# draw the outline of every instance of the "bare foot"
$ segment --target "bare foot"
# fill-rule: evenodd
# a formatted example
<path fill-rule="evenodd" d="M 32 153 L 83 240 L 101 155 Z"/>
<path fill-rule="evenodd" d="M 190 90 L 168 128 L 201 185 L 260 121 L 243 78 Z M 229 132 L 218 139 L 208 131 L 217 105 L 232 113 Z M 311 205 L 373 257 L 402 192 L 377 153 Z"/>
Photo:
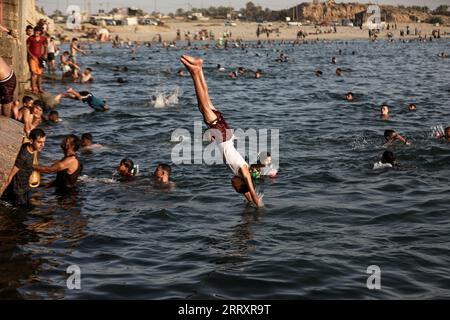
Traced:
<path fill-rule="evenodd" d="M 184 55 L 180 58 L 180 60 L 191 73 L 199 72 L 202 70 L 203 60 L 199 58 L 195 58 L 190 56 Z"/>

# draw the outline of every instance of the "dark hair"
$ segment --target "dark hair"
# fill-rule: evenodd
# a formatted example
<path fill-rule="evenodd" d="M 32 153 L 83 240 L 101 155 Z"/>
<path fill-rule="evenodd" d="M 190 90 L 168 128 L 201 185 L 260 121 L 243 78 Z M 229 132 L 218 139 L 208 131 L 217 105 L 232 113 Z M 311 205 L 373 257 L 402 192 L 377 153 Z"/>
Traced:
<path fill-rule="evenodd" d="M 82 96 L 86 96 L 90 94 L 90 92 L 86 91 L 81 91 L 78 93 Z"/>
<path fill-rule="evenodd" d="M 347 95 L 348 97 L 348 95 L 352 95 L 353 97 L 353 93 L 352 92 L 348 92 Z"/>
<path fill-rule="evenodd" d="M 77 41 L 79 40 L 75 37 L 73 38 L 72 39 L 72 43 L 73 41 Z"/>
<path fill-rule="evenodd" d="M 27 25 L 26 30 L 34 29 L 33 28 L 33 26 L 31 25 Z"/>
<path fill-rule="evenodd" d="M 64 50 L 63 55 L 69 55 L 70 54 L 69 51 L 65 51 Z"/>
<path fill-rule="evenodd" d="M 81 145 L 81 141 L 79 137 L 74 134 L 70 134 L 65 138 L 66 140 L 66 142 L 68 138 L 72 139 L 72 146 L 75 152 L 78 151 Z"/>
<path fill-rule="evenodd" d="M 22 102 L 23 104 L 28 103 L 33 100 L 33 98 L 29 96 L 24 96 L 22 100 Z"/>
<path fill-rule="evenodd" d="M 92 69 L 88 67 L 88 68 L 85 69 L 88 70 L 91 72 L 92 72 Z"/>
<path fill-rule="evenodd" d="M 156 167 L 160 168 L 168 173 L 169 177 L 171 174 L 171 166 L 167 164 L 163 163 L 162 164 L 158 164 L 158 166 Z"/>
<path fill-rule="evenodd" d="M 381 162 L 384 163 L 390 163 L 388 164 L 394 165 L 395 161 L 396 160 L 394 155 L 393 152 L 389 151 L 384 151 L 384 152 L 382 156 Z"/>
<path fill-rule="evenodd" d="M 45 103 L 41 100 L 36 100 L 33 102 L 33 106 L 38 106 L 42 108 L 44 104 Z"/>
<path fill-rule="evenodd" d="M 43 31 L 42 27 L 38 26 L 35 26 L 33 30 L 35 31 L 33 32 L 37 32 L 38 31 L 42 33 Z"/>
<path fill-rule="evenodd" d="M 324 73 L 320 70 L 316 70 L 316 72 L 314 73 L 321 75 Z"/>
<path fill-rule="evenodd" d="M 121 160 L 120 165 L 124 165 L 128 170 L 130 174 L 131 173 L 134 167 L 134 164 L 132 160 L 128 158 L 125 158 Z"/>
<path fill-rule="evenodd" d="M 39 138 L 41 138 L 46 136 L 45 132 L 41 129 L 40 128 L 36 128 L 36 129 L 31 130 L 29 134 L 29 139 L 34 141 L 35 140 Z"/>
<path fill-rule="evenodd" d="M 85 140 L 93 141 L 93 137 L 92 134 L 88 133 L 84 133 L 83 135 L 82 133 L 81 139 L 83 140 L 87 139 Z"/>
<path fill-rule="evenodd" d="M 59 113 L 55 110 L 51 110 L 53 111 L 50 111 L 48 115 L 50 116 L 53 115 L 59 116 Z"/>
<path fill-rule="evenodd" d="M 390 129 L 384 131 L 384 136 L 387 141 L 394 133 L 395 135 L 395 131 Z"/>

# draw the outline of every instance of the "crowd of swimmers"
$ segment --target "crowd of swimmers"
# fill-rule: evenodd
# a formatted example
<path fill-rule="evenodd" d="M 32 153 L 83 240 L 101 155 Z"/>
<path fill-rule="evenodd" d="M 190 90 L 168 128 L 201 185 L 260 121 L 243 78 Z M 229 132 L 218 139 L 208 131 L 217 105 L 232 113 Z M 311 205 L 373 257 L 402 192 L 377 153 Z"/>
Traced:
<path fill-rule="evenodd" d="M 0 56 L 0 75 L 1 115 L 23 123 L 23 142 L 6 182 L 5 190 L 2 195 L 2 199 L 17 207 L 31 207 L 31 189 L 40 185 L 46 187 L 54 187 L 60 192 L 67 193 L 74 189 L 83 170 L 83 166 L 78 157 L 78 151 L 83 150 L 91 150 L 102 146 L 94 143 L 92 134 L 86 132 L 80 137 L 74 134 L 70 134 L 65 137 L 60 145 L 63 154 L 61 159 L 52 162 L 52 166 L 43 166 L 38 163 L 38 155 L 43 149 L 47 138 L 45 131 L 40 127 L 44 124 L 57 123 L 61 121 L 57 110 L 51 110 L 45 115 L 45 103 L 26 94 L 20 101 L 15 98 L 15 91 L 17 84 L 17 79 L 11 67 Z M 45 92 L 42 87 L 42 75 L 46 67 L 51 74 L 56 70 L 54 61 L 59 49 L 52 37 L 42 36 L 46 29 L 41 24 L 34 27 L 30 26 L 26 27 L 28 60 L 31 76 L 31 88 L 33 94 L 41 94 Z M 77 53 L 86 54 L 79 46 L 75 37 L 70 44 L 70 51 L 63 52 L 60 59 L 63 78 L 69 77 L 74 81 L 84 83 L 93 81 L 92 69 L 87 68 L 82 73 L 77 60 Z M 87 104 L 96 111 L 105 111 L 109 109 L 105 101 L 98 98 L 88 91 L 78 91 L 70 88 L 54 97 L 57 104 L 64 98 L 78 100 Z M 131 159 L 122 159 L 116 171 L 120 179 L 133 179 L 139 173 Z M 153 174 L 154 182 L 164 185 L 170 183 L 171 165 L 162 163 L 157 165 Z M 55 179 L 48 183 L 41 183 L 41 174 L 56 174 Z M 0 25 L 0 30 L 17 39 L 18 35 Z"/>
<path fill-rule="evenodd" d="M 82 172 L 83 166 L 77 156 L 78 150 L 91 149 L 101 145 L 94 144 L 93 137 L 89 132 L 79 137 L 73 134 L 67 135 L 60 145 L 63 155 L 61 159 L 53 162 L 51 166 L 38 166 L 37 157 L 44 147 L 47 134 L 39 127 L 45 122 L 56 123 L 60 121 L 58 111 L 52 110 L 44 115 L 45 107 L 43 102 L 26 95 L 22 98 L 21 102 L 13 98 L 16 85 L 16 78 L 13 71 L 4 60 L 0 57 L 0 80 L 2 115 L 23 122 L 24 141 L 7 181 L 8 186 L 2 197 L 17 206 L 26 206 L 30 205 L 31 189 L 40 179 L 40 174 L 56 173 L 56 178 L 46 186 L 54 186 L 61 190 L 67 190 L 73 188 Z M 235 191 L 244 195 L 247 200 L 257 206 L 262 206 L 262 198 L 255 190 L 253 180 L 264 176 L 275 177 L 278 171 L 271 167 L 271 154 L 260 157 L 257 164 L 248 164 L 235 148 L 232 142 L 233 135 L 221 112 L 212 104 L 203 72 L 203 63 L 201 59 L 183 55 L 180 60 L 192 77 L 200 111 L 207 126 L 218 133 L 214 137 L 226 161 L 227 165 L 234 175 L 230 182 Z M 27 26 L 26 32 L 28 36 L 27 42 L 28 62 L 31 74 L 31 87 L 34 94 L 44 93 L 42 86 L 42 77 L 45 67 L 52 74 L 56 69 L 56 57 L 59 53 L 60 49 L 55 42 L 55 38 L 48 35 L 45 25 Z M 77 56 L 87 52 L 79 47 L 78 38 L 73 38 L 68 51 L 64 51 L 60 57 L 62 81 L 69 79 L 75 82 L 86 83 L 94 81 L 91 68 L 81 69 Z M 55 97 L 58 102 L 64 98 L 77 100 L 87 104 L 96 111 L 105 111 L 109 109 L 106 101 L 97 97 L 89 91 L 80 91 L 70 88 Z M 120 161 L 116 171 L 121 180 L 134 179 L 139 173 L 139 168 L 130 158 L 125 158 Z M 229 72 L 228 76 L 233 79 L 249 74 L 256 79 L 263 77 L 263 71 L 259 69 L 255 71 L 241 67 L 234 70 L 227 70 L 220 63 L 217 67 L 217 72 Z M 167 164 L 158 164 L 153 174 L 154 181 L 163 184 L 170 184 L 171 166 Z M 396 142 L 410 145 L 410 141 L 396 131 L 390 129 L 383 132 L 387 146 Z M 384 167 L 391 167 L 399 165 L 392 151 L 385 151 L 378 165 Z M 434 132 L 435 137 L 450 141 L 450 127 Z M 383 104 L 380 108 L 380 116 L 382 120 L 389 120 L 389 105 Z M 285 63 L 293 62 L 289 56 L 282 52 L 274 62 Z M 234 46 L 246 50 L 250 45 L 237 41 Z M 350 102 L 354 100 L 354 92 L 348 92 L 344 98 Z M 417 111 L 417 106 L 413 102 L 407 106 L 410 112 Z M 132 51 L 133 57 L 139 45 L 130 43 L 129 47 Z M 344 76 L 344 71 L 338 67 L 335 72 L 338 77 Z M 13 36 L 12 31 L 0 26 L 1 30 Z M 316 70 L 315 75 L 320 78 L 323 74 L 322 70 Z M 184 70 L 180 69 L 176 74 L 184 77 Z M 331 64 L 336 65 L 338 60 L 332 56 Z M 253 46 L 260 48 L 264 45 L 259 41 Z M 446 57 L 443 52 L 440 57 Z"/>

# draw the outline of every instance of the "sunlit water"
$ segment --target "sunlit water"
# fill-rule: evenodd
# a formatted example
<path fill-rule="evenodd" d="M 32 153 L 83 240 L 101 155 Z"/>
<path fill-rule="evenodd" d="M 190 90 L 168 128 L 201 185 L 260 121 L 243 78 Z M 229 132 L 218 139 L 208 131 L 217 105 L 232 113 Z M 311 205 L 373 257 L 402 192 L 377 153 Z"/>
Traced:
<path fill-rule="evenodd" d="M 450 59 L 438 58 L 437 53 L 450 50 L 448 40 L 429 43 L 343 42 L 309 44 L 298 47 L 265 45 L 263 49 L 190 51 L 141 47 L 134 62 L 128 50 L 94 45 L 92 54 L 78 60 L 94 69 L 95 82 L 90 85 L 75 85 L 75 89 L 91 91 L 100 98 L 107 99 L 111 110 L 105 113 L 94 112 L 81 102 L 64 99 L 58 110 L 63 121 L 59 124 L 43 127 L 49 136 L 40 163 L 47 164 L 61 156 L 59 145 L 65 134 L 90 132 L 104 148 L 79 154 L 85 169 L 77 192 L 69 196 L 56 195 L 52 190 L 38 189 L 33 198 L 36 207 L 28 213 L 12 212 L 10 208 L 0 206 L 0 297 L 35 299 L 137 298 L 148 299 L 186 298 L 247 298 L 450 298 L 450 255 L 449 180 L 450 144 L 432 138 L 430 128 L 437 125 L 448 126 L 450 89 Z M 182 52 L 201 56 L 205 61 L 205 73 L 213 101 L 233 128 L 280 129 L 280 171 L 277 179 L 265 181 L 260 187 L 264 194 L 265 208 L 258 210 L 244 203 L 243 198 L 232 190 L 230 184 L 231 174 L 224 165 L 173 165 L 174 190 L 160 190 L 151 184 L 150 176 L 158 162 L 171 163 L 171 132 L 180 127 L 193 132 L 194 121 L 201 121 L 191 79 L 176 76 Z M 413 144 L 391 146 L 403 168 L 372 170 L 384 150 L 383 131 L 392 128 L 406 135 Z M 124 156 L 132 158 L 140 167 L 140 178 L 131 182 L 117 182 L 111 175 Z M 255 81 L 250 74 L 232 81 L 215 67 L 220 63 L 229 70 L 242 66 L 265 71 L 263 78 Z M 66 268 L 74 264 L 82 269 L 82 290 L 68 290 Z M 381 269 L 381 290 L 367 290 L 368 265 L 378 265 Z M 152 96 L 177 90 L 182 94 L 165 105 L 152 105 Z M 379 107 L 384 101 L 391 106 L 391 121 L 379 120 Z M 54 93 L 61 92 L 69 85 L 47 84 L 47 89 Z M 290 63 L 274 62 L 282 50 L 291 58 Z M 355 92 L 355 102 L 344 101 L 346 91 Z M 412 101 L 419 107 L 415 114 L 405 111 Z M 336 67 L 344 68 L 344 76 L 339 78 L 334 73 Z M 128 72 L 113 71 L 115 66 L 128 66 Z M 322 79 L 314 76 L 316 68 L 324 72 Z M 332 55 L 338 58 L 337 66 L 330 63 Z M 129 82 L 120 84 L 115 80 L 120 77 Z"/>

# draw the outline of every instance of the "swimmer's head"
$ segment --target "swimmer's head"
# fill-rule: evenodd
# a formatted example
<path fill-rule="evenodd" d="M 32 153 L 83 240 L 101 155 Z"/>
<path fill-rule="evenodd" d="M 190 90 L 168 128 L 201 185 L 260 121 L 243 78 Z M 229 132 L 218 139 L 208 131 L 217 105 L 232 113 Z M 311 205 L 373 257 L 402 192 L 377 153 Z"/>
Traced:
<path fill-rule="evenodd" d="M 230 72 L 229 75 L 230 78 L 235 79 L 237 78 L 237 72 L 233 71 L 234 72 Z"/>
<path fill-rule="evenodd" d="M 79 40 L 75 37 L 73 38 L 72 39 L 72 43 L 76 44 L 78 41 Z"/>
<path fill-rule="evenodd" d="M 395 157 L 393 153 L 394 152 L 388 151 L 384 151 L 384 152 L 382 156 L 381 162 L 384 164 L 388 164 L 395 165 L 396 161 Z"/>
<path fill-rule="evenodd" d="M 257 70 L 255 73 L 255 79 L 258 79 L 262 77 L 262 73 L 261 70 Z"/>
<path fill-rule="evenodd" d="M 380 112 L 381 116 L 385 116 L 389 115 L 389 107 L 385 104 L 383 104 L 380 108 Z"/>
<path fill-rule="evenodd" d="M 163 164 L 158 164 L 157 168 L 155 169 L 154 176 L 154 180 L 158 182 L 164 183 L 168 183 L 170 179 L 171 171 L 171 166 L 167 164 L 161 163 Z"/>
<path fill-rule="evenodd" d="M 445 137 L 445 139 L 450 141 L 450 127 L 446 127 L 444 131 Z"/>
<path fill-rule="evenodd" d="M 92 73 L 92 69 L 88 67 L 88 69 L 87 67 L 84 72 L 87 76 L 88 75 Z"/>
<path fill-rule="evenodd" d="M 55 110 L 51 110 L 53 111 L 50 111 L 48 115 L 48 119 L 50 122 L 54 122 L 55 123 L 59 122 L 59 113 Z"/>
<path fill-rule="evenodd" d="M 336 57 L 332 57 L 332 61 L 331 59 L 332 63 L 332 64 L 336 64 L 337 60 L 336 61 Z"/>
<path fill-rule="evenodd" d="M 30 134 L 29 132 L 29 137 L 30 143 L 34 150 L 39 152 L 42 151 L 43 148 L 45 144 L 46 135 L 44 131 L 42 129 L 38 128 L 31 130 Z"/>
<path fill-rule="evenodd" d="M 69 56 L 70 52 L 69 54 L 69 51 L 64 51 L 63 54 L 63 56 Z"/>
<path fill-rule="evenodd" d="M 411 111 L 416 111 L 417 108 L 415 104 L 411 103 L 410 105 L 409 103 L 408 110 Z"/>
<path fill-rule="evenodd" d="M 261 152 L 259 155 L 259 163 L 265 166 L 270 166 L 272 163 L 272 158 L 271 153 L 267 152 Z"/>
<path fill-rule="evenodd" d="M 348 92 L 346 95 L 346 100 L 349 101 L 353 101 L 353 93 L 352 92 Z"/>
<path fill-rule="evenodd" d="M 235 176 L 231 179 L 231 183 L 233 187 L 237 193 L 245 194 L 245 193 L 249 192 L 249 189 L 247 185 L 241 177 Z"/>
<path fill-rule="evenodd" d="M 315 75 L 318 77 L 322 76 L 323 74 L 324 73 L 320 70 L 316 70 L 318 71 L 315 71 Z"/>
<path fill-rule="evenodd" d="M 63 140 L 60 146 L 64 152 L 64 153 L 68 153 L 68 151 L 70 151 L 77 152 L 79 149 L 81 145 L 81 141 L 79 137 L 73 134 L 71 134 L 66 137 Z"/>
<path fill-rule="evenodd" d="M 341 76 L 343 72 L 344 71 L 340 68 L 337 68 L 336 70 L 336 74 L 337 76 Z"/>
<path fill-rule="evenodd" d="M 394 130 L 387 129 L 389 130 L 385 130 L 384 135 L 384 136 L 386 140 L 386 141 L 390 141 L 394 139 L 395 139 L 395 138 L 397 134 Z"/>
<path fill-rule="evenodd" d="M 118 167 L 117 166 L 117 171 L 119 174 L 120 175 L 124 177 L 128 177 L 133 176 L 133 174 L 134 164 L 132 160 L 128 158 L 123 158 L 125 159 L 122 159 Z"/>
<path fill-rule="evenodd" d="M 92 134 L 88 133 L 83 133 L 81 137 L 81 146 L 83 147 L 87 147 L 92 145 L 93 143 L 93 138 Z"/>
<path fill-rule="evenodd" d="M 177 73 L 178 76 L 184 76 L 184 70 L 180 69 Z"/>

